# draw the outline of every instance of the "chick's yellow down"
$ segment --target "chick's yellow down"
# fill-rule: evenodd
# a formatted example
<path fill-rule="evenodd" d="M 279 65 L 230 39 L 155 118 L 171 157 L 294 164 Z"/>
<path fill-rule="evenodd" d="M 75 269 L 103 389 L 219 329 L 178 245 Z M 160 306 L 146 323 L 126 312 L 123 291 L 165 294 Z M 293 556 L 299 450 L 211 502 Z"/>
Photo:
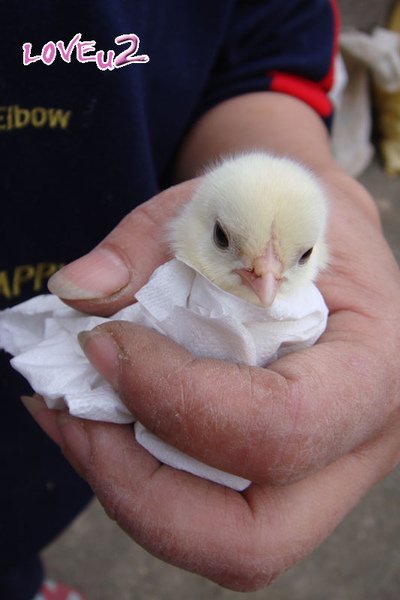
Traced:
<path fill-rule="evenodd" d="M 327 261 L 327 251 L 324 238 L 327 215 L 327 202 L 325 194 L 321 186 L 310 172 L 291 159 L 272 156 L 262 152 L 252 152 L 224 160 L 206 173 L 193 196 L 180 213 L 170 224 L 169 235 L 170 246 L 176 257 L 191 266 L 221 288 L 259 306 L 271 306 L 277 296 L 293 293 L 295 287 L 314 280 Z"/>

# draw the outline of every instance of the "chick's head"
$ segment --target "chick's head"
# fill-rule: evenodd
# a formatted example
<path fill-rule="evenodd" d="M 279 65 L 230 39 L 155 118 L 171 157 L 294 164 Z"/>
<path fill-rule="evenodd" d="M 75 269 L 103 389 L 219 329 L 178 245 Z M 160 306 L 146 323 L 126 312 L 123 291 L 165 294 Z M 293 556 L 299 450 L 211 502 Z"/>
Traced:
<path fill-rule="evenodd" d="M 194 268 L 222 289 L 260 306 L 270 306 L 278 295 L 291 293 L 299 285 L 313 281 L 326 263 L 327 254 L 324 236 L 327 213 L 327 202 L 321 186 L 307 170 L 290 159 L 274 157 L 259 151 L 224 160 L 206 173 L 193 196 L 180 213 L 170 224 L 169 233 L 170 245 L 176 257 Z"/>

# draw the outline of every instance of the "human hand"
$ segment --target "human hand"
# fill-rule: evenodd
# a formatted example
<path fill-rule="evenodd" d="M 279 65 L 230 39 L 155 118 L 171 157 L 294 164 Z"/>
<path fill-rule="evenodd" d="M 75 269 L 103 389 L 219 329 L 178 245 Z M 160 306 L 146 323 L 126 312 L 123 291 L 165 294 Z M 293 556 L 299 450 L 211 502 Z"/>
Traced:
<path fill-rule="evenodd" d="M 138 542 L 163 559 L 203 575 L 235 589 L 253 589 L 264 585 L 310 551 L 334 528 L 362 495 L 398 462 L 400 447 L 397 434 L 399 373 L 396 364 L 399 342 L 397 311 L 400 293 L 399 271 L 381 235 L 373 206 L 360 188 L 344 176 L 324 177 L 333 199 L 329 232 L 331 266 L 319 284 L 331 311 L 328 328 L 317 346 L 281 359 L 266 369 L 250 368 L 212 360 L 196 359 L 164 337 L 129 324 L 112 323 L 97 328 L 86 344 L 86 353 L 102 374 L 113 383 L 132 412 L 154 433 L 203 461 L 256 482 L 242 495 L 161 465 L 136 444 L 128 427 L 80 421 L 64 415 L 58 429 L 53 414 L 40 406 L 35 417 L 58 440 L 68 458 L 89 481 L 110 515 Z M 114 296 L 71 303 L 81 309 L 109 315 L 126 303 L 165 256 L 159 245 L 159 228 L 165 217 L 189 194 L 191 182 L 168 191 L 128 217 L 106 240 L 105 247 L 115 249 L 130 264 L 133 275 Z M 66 268 L 62 276 L 74 281 L 74 291 L 86 278 L 89 258 Z M 151 249 L 140 265 L 146 224 Z"/>

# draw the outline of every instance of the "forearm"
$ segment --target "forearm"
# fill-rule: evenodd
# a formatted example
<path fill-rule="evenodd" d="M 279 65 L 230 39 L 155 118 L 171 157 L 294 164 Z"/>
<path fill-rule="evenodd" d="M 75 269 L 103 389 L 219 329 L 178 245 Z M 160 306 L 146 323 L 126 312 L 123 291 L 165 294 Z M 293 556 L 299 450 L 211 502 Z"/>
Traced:
<path fill-rule="evenodd" d="M 203 166 L 222 155 L 255 148 L 290 156 L 318 170 L 334 167 L 335 163 L 331 157 L 328 134 L 324 125 L 318 115 L 304 103 L 290 96 L 268 92 L 262 92 L 238 96 L 221 103 L 203 115 L 195 124 L 182 144 L 176 163 L 176 176 L 180 181 L 195 176 Z"/>
<path fill-rule="evenodd" d="M 331 152 L 328 132 L 319 116 L 304 103 L 291 96 L 270 92 L 261 92 L 235 97 L 216 106 L 202 116 L 194 125 L 185 138 L 179 151 L 175 165 L 175 178 L 177 182 L 186 180 L 200 174 L 203 168 L 223 155 L 255 149 L 262 150 L 290 157 L 309 167 L 329 185 L 334 186 L 340 196 L 344 196 L 365 210 L 378 225 L 379 220 L 377 210 L 373 201 L 365 189 L 343 171 L 335 161 Z"/>

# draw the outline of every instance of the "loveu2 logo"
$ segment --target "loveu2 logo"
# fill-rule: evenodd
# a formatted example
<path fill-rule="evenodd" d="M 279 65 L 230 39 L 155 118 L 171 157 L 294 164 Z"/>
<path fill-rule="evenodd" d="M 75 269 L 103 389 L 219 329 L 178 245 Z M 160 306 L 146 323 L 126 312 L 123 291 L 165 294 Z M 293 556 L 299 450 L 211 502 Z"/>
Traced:
<path fill-rule="evenodd" d="M 123 67 L 132 64 L 145 63 L 149 62 L 150 58 L 147 54 L 138 55 L 140 40 L 138 36 L 132 33 L 119 35 L 114 40 L 117 45 L 129 44 L 127 48 L 116 55 L 116 51 L 109 49 L 106 54 L 104 50 L 96 50 L 96 43 L 94 40 L 86 41 L 81 40 L 83 34 L 77 33 L 66 46 L 62 39 L 56 42 L 50 41 L 43 45 L 41 53 L 32 57 L 32 43 L 27 42 L 22 45 L 23 55 L 23 64 L 27 66 L 39 61 L 48 66 L 52 65 L 58 55 L 65 62 L 70 63 L 74 49 L 76 53 L 76 59 L 81 63 L 94 62 L 99 69 L 103 71 Z"/>

